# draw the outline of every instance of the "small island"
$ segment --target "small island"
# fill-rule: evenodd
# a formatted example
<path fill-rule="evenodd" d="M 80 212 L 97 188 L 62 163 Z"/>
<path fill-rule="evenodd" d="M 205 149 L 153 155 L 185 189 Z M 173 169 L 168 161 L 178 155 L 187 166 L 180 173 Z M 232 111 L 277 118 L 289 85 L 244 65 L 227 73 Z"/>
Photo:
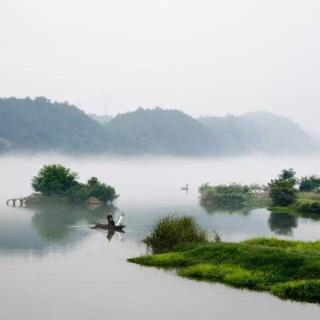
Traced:
<path fill-rule="evenodd" d="M 198 225 L 192 217 L 168 216 L 160 220 L 155 226 L 151 233 L 144 241 L 151 250 L 152 254 L 128 259 L 128 261 L 140 265 L 175 270 L 179 276 L 201 281 L 218 282 L 237 288 L 242 288 L 259 291 L 267 291 L 282 299 L 288 299 L 305 302 L 320 303 L 320 241 L 310 242 L 280 240 L 273 238 L 260 238 L 234 243 L 222 242 L 219 235 L 215 234 L 213 239 Z"/>
<path fill-rule="evenodd" d="M 306 176 L 299 179 L 296 176 L 296 172 L 292 169 L 284 169 L 277 178 L 272 180 L 266 185 L 260 185 L 256 184 L 247 186 L 238 184 L 220 185 L 212 186 L 207 183 L 199 187 L 200 199 L 200 204 L 204 207 L 207 212 L 213 212 L 216 210 L 232 211 L 257 208 L 269 208 L 271 212 L 290 213 L 320 214 L 320 177 L 316 175 Z"/>
<path fill-rule="evenodd" d="M 40 170 L 37 176 L 33 177 L 32 182 L 32 187 L 35 193 L 26 198 L 26 204 L 29 205 L 45 204 L 49 202 L 53 202 L 66 203 L 98 205 L 108 204 L 113 204 L 114 200 L 118 197 L 114 188 L 101 182 L 95 177 L 90 178 L 85 184 L 78 181 L 78 174 L 59 164 L 53 164 L 51 165 L 44 165 Z"/>

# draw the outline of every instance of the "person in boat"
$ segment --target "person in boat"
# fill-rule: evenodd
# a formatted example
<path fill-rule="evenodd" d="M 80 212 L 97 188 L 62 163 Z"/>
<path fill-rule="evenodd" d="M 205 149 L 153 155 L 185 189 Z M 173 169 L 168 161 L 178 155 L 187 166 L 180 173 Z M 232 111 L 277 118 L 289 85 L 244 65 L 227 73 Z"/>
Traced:
<path fill-rule="evenodd" d="M 107 214 L 107 219 L 108 225 L 113 226 L 111 227 L 115 227 L 116 224 L 115 224 L 112 214 Z"/>

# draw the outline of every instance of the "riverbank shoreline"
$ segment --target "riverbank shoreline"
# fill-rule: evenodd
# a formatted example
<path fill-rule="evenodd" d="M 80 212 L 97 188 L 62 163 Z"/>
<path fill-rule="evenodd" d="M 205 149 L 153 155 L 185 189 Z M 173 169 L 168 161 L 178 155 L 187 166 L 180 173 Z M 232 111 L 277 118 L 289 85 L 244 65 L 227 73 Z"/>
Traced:
<path fill-rule="evenodd" d="M 268 292 L 280 298 L 303 302 L 320 303 L 320 241 L 310 242 L 281 240 L 273 238 L 256 238 L 237 243 L 215 242 L 207 242 L 181 245 L 161 254 L 146 255 L 128 259 L 128 262 L 134 263 L 144 266 L 175 270 L 179 276 L 201 281 L 222 283 L 231 287 Z"/>

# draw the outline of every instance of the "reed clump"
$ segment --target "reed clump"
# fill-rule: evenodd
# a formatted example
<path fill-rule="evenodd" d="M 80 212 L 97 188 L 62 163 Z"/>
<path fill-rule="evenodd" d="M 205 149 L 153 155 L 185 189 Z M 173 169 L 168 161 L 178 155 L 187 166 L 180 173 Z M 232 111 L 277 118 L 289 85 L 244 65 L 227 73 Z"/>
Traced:
<path fill-rule="evenodd" d="M 193 217 L 185 216 L 169 215 L 159 220 L 154 227 L 150 235 L 142 241 L 147 245 L 147 247 L 151 249 L 153 253 L 158 253 L 167 251 L 175 247 L 180 244 L 191 243 L 198 243 L 205 242 L 209 239 L 205 230 L 204 230 L 198 225 Z"/>

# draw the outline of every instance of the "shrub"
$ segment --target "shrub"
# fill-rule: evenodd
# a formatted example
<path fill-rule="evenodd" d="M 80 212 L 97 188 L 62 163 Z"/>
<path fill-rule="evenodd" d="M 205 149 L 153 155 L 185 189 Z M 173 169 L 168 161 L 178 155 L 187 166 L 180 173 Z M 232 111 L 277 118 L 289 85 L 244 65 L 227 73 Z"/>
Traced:
<path fill-rule="evenodd" d="M 244 207 L 246 202 L 251 196 L 250 188 L 248 186 L 244 186 L 236 184 L 211 186 L 207 184 L 203 184 L 199 189 L 200 195 L 200 200 L 202 205 L 216 208 L 227 209 L 235 209 L 239 208 Z"/>
<path fill-rule="evenodd" d="M 295 188 L 295 183 L 293 180 L 277 179 L 276 180 L 272 180 L 269 184 L 269 195 L 271 199 L 274 206 L 288 206 L 294 203 L 297 197 L 297 191 Z"/>
<path fill-rule="evenodd" d="M 309 200 L 301 201 L 302 200 L 298 201 L 296 206 L 298 211 L 308 213 L 320 213 L 320 201 L 314 200 Z"/>
<path fill-rule="evenodd" d="M 181 217 L 173 215 L 168 216 L 160 219 L 153 229 L 150 236 L 147 237 L 144 241 L 147 245 L 155 253 L 163 252 L 171 249 L 176 246 L 180 244 L 191 243 L 195 243 L 207 241 L 207 235 L 205 231 L 201 229 L 195 221 L 193 217 Z"/>
<path fill-rule="evenodd" d="M 100 200 L 105 202 L 114 200 L 114 199 L 118 197 L 116 193 L 114 188 L 110 186 L 108 186 L 104 183 L 102 183 L 95 177 L 93 177 L 87 181 L 87 187 L 89 195 L 86 199 L 90 197 L 95 197 Z"/>
<path fill-rule="evenodd" d="M 94 197 L 101 201 L 105 202 L 112 201 L 119 196 L 116 193 L 114 188 L 105 184 L 100 182 L 97 178 L 93 177 L 88 180 L 87 184 L 78 183 L 72 187 L 66 192 L 66 196 L 73 202 L 81 202 L 86 201 L 89 197 Z"/>

